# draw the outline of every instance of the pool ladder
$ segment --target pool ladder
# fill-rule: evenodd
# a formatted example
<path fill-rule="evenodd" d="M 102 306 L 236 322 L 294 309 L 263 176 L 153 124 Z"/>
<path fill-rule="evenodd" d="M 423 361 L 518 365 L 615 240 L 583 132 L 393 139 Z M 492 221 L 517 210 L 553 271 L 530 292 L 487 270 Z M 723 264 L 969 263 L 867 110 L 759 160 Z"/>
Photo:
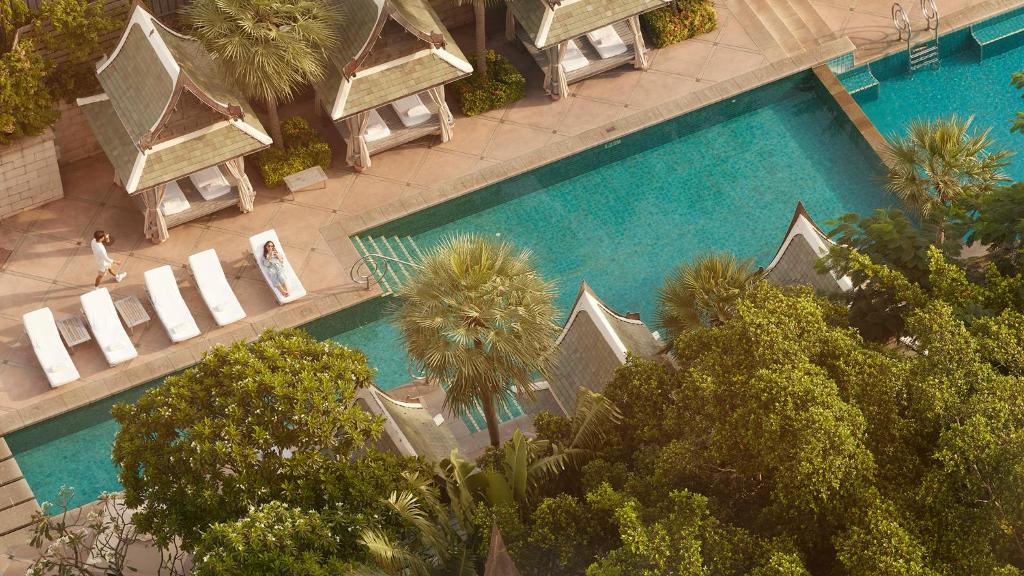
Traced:
<path fill-rule="evenodd" d="M 382 236 L 375 238 L 371 236 L 362 237 L 354 236 L 353 242 L 361 256 L 351 268 L 350 275 L 353 281 L 365 285 L 368 291 L 373 283 L 378 284 L 385 295 L 391 295 L 398 291 L 404 282 L 411 278 L 413 271 L 422 268 L 418 262 L 423 259 L 423 254 L 411 237 L 400 238 L 396 236 L 389 238 Z"/>
<path fill-rule="evenodd" d="M 912 28 L 909 17 L 904 9 L 898 2 L 893 4 L 891 12 L 893 23 L 898 33 L 898 40 L 902 40 L 905 33 L 906 36 L 909 72 L 929 66 L 938 67 L 940 61 L 939 46 L 939 14 L 935 0 L 920 0 L 920 7 L 926 23 L 925 32 L 933 32 L 933 37 L 914 45 Z"/>

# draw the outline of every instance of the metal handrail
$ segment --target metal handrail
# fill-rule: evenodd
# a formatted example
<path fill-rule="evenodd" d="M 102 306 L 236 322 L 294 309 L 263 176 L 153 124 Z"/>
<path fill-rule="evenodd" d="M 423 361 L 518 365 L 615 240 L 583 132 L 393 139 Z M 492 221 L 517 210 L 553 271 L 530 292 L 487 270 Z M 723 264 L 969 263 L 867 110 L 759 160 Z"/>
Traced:
<path fill-rule="evenodd" d="M 419 270 L 421 265 L 377 253 L 368 253 L 360 258 L 350 269 L 350 277 L 354 282 L 366 284 L 366 289 L 369 290 L 371 286 L 371 280 L 381 284 L 392 264 L 403 265 L 407 265 Z M 365 267 L 366 273 L 361 272 Z"/>
<path fill-rule="evenodd" d="M 903 39 L 903 34 L 905 31 L 907 35 L 908 51 L 910 46 L 912 29 L 909 17 L 900 4 L 897 2 L 892 5 L 891 14 L 893 23 L 898 33 L 898 40 Z M 926 0 L 922 0 L 922 5 Z"/>
<path fill-rule="evenodd" d="M 939 14 L 935 0 L 920 0 L 920 4 L 922 12 L 926 20 L 926 30 L 934 30 L 937 39 L 938 36 L 939 20 Z"/>

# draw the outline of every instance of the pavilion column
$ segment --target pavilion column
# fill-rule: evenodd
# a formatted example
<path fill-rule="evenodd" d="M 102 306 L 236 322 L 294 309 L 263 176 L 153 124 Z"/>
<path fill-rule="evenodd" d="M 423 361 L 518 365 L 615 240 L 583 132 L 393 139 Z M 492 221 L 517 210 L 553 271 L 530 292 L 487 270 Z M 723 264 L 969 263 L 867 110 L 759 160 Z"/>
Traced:
<path fill-rule="evenodd" d="M 145 190 L 140 193 L 145 208 L 144 219 L 144 230 L 146 237 L 156 244 L 162 243 L 169 237 L 169 233 L 164 215 L 160 209 L 160 205 L 163 199 L 165 190 L 165 184 L 162 184 Z"/>
<path fill-rule="evenodd" d="M 516 23 L 514 15 L 510 7 L 506 6 L 506 11 L 505 34 L 506 40 L 511 41 L 515 40 L 516 36 Z"/>
<path fill-rule="evenodd" d="M 233 159 L 226 161 L 224 165 L 238 190 L 239 196 L 239 201 L 238 205 L 241 212 L 246 213 L 251 212 L 254 208 L 255 191 L 245 171 L 244 161 L 244 157 L 238 157 Z"/>
<path fill-rule="evenodd" d="M 445 99 L 444 86 L 437 86 L 427 91 L 431 99 L 438 108 L 438 113 L 441 132 L 441 143 L 450 141 L 453 135 L 454 117 Z"/>
<path fill-rule="evenodd" d="M 357 171 L 361 171 L 371 166 L 370 154 L 365 139 L 365 134 L 369 121 L 369 114 L 364 112 L 350 116 L 344 120 L 346 122 L 347 130 L 346 145 L 347 143 L 347 161 L 349 165 L 354 167 Z"/>
<path fill-rule="evenodd" d="M 562 62 L 565 56 L 568 46 L 568 40 L 547 49 L 548 61 L 548 66 L 545 72 L 545 80 L 544 85 L 546 93 L 556 99 L 568 95 L 568 85 L 565 70 Z"/>
<path fill-rule="evenodd" d="M 636 69 L 646 70 L 648 67 L 648 62 L 646 54 L 646 48 L 640 24 L 640 15 L 634 15 L 627 19 L 628 24 L 633 34 L 634 42 L 634 50 L 635 54 L 634 65 Z"/>

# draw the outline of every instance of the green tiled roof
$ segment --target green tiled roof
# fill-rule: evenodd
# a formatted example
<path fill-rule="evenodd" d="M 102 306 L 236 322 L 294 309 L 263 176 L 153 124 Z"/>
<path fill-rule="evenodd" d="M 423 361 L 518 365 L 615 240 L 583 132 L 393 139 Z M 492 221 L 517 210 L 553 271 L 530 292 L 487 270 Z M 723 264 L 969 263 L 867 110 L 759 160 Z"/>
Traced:
<path fill-rule="evenodd" d="M 174 90 L 174 83 L 143 31 L 137 24 L 132 24 L 128 29 L 124 44 L 107 67 L 97 76 L 104 91 L 110 98 L 120 120 L 132 140 L 138 142 L 161 118 Z"/>
<path fill-rule="evenodd" d="M 430 55 L 415 59 L 397 66 L 366 76 L 357 75 L 353 82 L 347 102 L 341 115 L 346 116 L 381 106 L 403 97 L 421 92 L 435 86 L 453 81 L 465 74 L 435 55 Z"/>
<path fill-rule="evenodd" d="M 118 178 L 122 182 L 128 182 L 134 163 L 139 151 L 134 142 L 126 132 L 109 99 L 80 106 L 94 134 L 112 165 Z"/>
<path fill-rule="evenodd" d="M 381 9 L 384 0 L 336 0 L 342 15 L 342 29 L 339 35 L 339 47 L 332 59 L 339 63 L 342 68 L 349 62 L 358 55 L 369 38 L 380 16 Z"/>
<path fill-rule="evenodd" d="M 198 41 L 180 36 L 167 29 L 158 22 L 154 22 L 156 28 L 164 42 L 185 74 L 205 93 L 217 102 L 228 105 L 232 105 L 244 100 L 236 90 L 232 89 L 222 69 L 212 57 L 203 49 Z"/>
<path fill-rule="evenodd" d="M 546 0 L 506 0 L 517 20 L 538 48 L 545 48 L 582 35 L 602 27 L 625 19 L 631 16 L 652 10 L 667 5 L 664 0 L 581 0 L 556 7 L 549 31 L 543 45 L 537 45 L 537 39 L 541 30 L 543 15 L 547 4 Z"/>

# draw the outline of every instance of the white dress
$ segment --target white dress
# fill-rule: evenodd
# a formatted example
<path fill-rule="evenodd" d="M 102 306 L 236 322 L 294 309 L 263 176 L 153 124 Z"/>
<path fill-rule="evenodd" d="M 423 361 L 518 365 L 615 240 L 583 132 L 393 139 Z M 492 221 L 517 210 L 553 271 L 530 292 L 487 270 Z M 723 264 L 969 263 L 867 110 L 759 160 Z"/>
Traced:
<path fill-rule="evenodd" d="M 91 242 L 91 246 L 96 264 L 97 268 L 99 274 L 103 274 L 113 265 L 114 261 L 108 256 L 106 248 L 103 243 L 93 239 Z"/>

